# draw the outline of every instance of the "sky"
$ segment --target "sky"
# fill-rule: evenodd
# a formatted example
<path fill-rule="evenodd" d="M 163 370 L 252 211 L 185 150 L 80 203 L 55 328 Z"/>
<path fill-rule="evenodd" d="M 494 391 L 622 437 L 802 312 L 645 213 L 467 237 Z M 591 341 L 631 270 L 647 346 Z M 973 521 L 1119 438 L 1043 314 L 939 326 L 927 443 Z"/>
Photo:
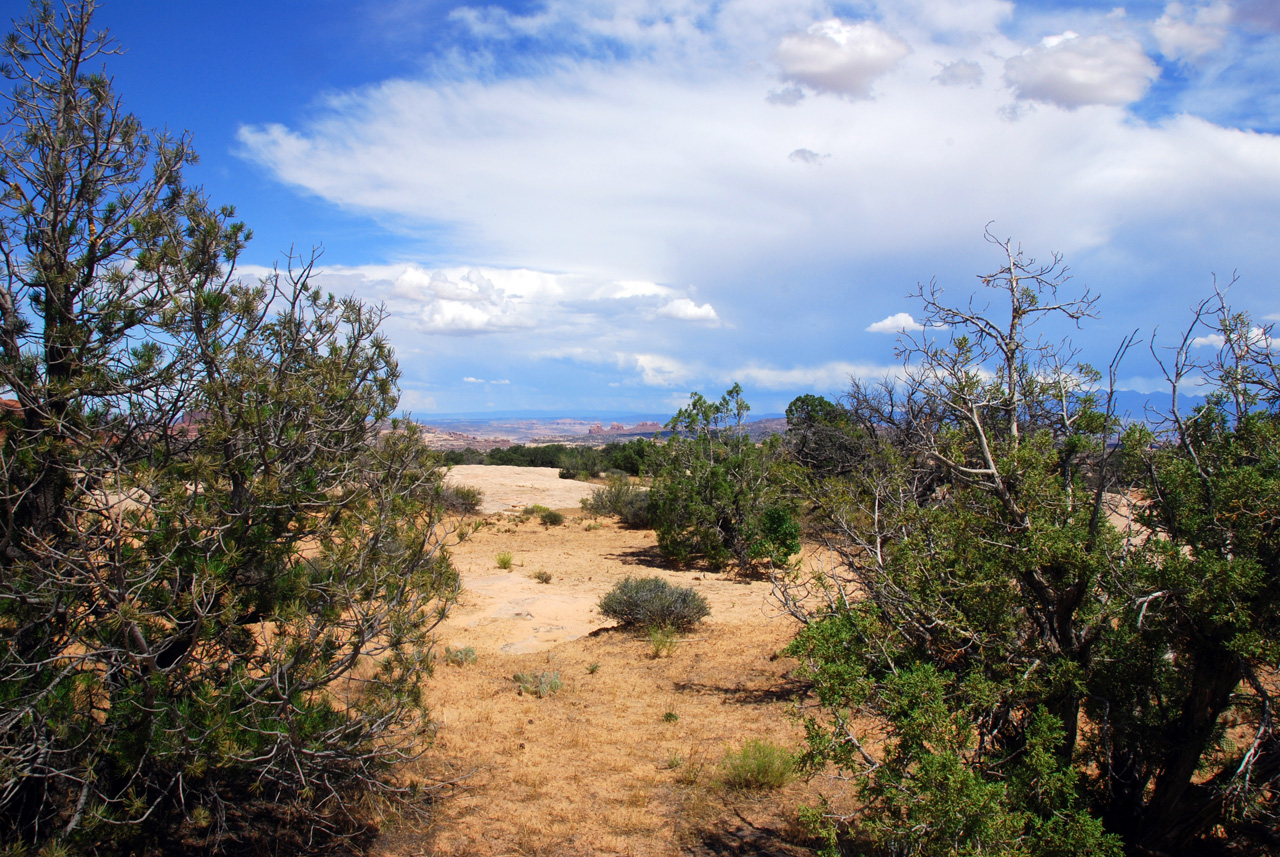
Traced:
<path fill-rule="evenodd" d="M 990 0 L 650 0 L 459 3 L 436 0 L 312 0 L 308 4 L 235 0 L 105 0 L 96 18 L 126 50 L 106 67 L 127 107 L 149 125 L 190 132 L 202 162 L 188 174 L 218 204 L 233 204 L 255 234 L 239 265 L 249 277 L 321 248 L 318 284 L 386 307 L 385 331 L 401 362 L 402 407 L 418 416 L 495 411 L 671 413 L 695 390 L 712 397 L 739 381 L 756 413 L 779 412 L 800 393 L 839 396 L 853 377 L 874 378 L 893 370 L 896 333 L 920 327 L 922 307 L 909 296 L 918 283 L 936 281 L 950 301 L 966 303 L 1003 260 L 987 231 L 1043 261 L 1061 253 L 1075 288 L 1099 294 L 1098 318 L 1069 333 L 1084 358 L 1105 367 L 1121 338 L 1137 329 L 1143 342 L 1120 368 L 1120 386 L 1147 393 L 1164 387 L 1153 356 L 1182 335 L 1193 305 L 1235 277 L 1229 300 L 1261 320 L 1280 319 L 1280 7 L 1274 0 L 1109 3 Z"/>

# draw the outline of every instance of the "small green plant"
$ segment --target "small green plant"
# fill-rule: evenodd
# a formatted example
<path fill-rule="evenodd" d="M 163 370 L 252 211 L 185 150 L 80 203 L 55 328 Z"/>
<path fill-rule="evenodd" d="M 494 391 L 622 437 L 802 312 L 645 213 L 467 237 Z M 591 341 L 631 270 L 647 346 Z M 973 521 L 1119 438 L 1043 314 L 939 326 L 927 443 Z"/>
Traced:
<path fill-rule="evenodd" d="M 514 674 L 513 679 L 517 686 L 517 691 L 519 695 L 529 694 L 541 699 L 558 692 L 563 686 L 558 671 L 540 671 L 527 673 L 523 672 Z"/>
<path fill-rule="evenodd" d="M 588 532 L 595 531 L 601 529 L 603 525 L 601 523 L 593 521 L 585 525 L 584 530 Z"/>
<path fill-rule="evenodd" d="M 726 753 L 721 763 L 718 781 L 725 788 L 736 790 L 763 790 L 779 788 L 789 782 L 795 772 L 796 760 L 792 753 L 766 740 L 750 739 L 740 749 Z"/>
<path fill-rule="evenodd" d="M 587 666 L 586 670 L 588 674 L 592 674 L 593 675 L 599 670 L 600 666 L 599 662 L 593 662 Z"/>
<path fill-rule="evenodd" d="M 496 561 L 499 568 L 505 570 L 509 570 L 512 568 L 514 557 L 512 553 L 508 551 L 504 551 L 497 554 Z"/>
<path fill-rule="evenodd" d="M 447 664 L 454 666 L 462 666 L 472 664 L 477 661 L 477 656 L 473 647 L 467 646 L 456 648 L 446 646 L 444 653 L 444 659 Z"/>
<path fill-rule="evenodd" d="M 673 724 L 679 720 L 679 716 L 675 711 L 668 710 L 663 714 L 662 719 L 664 723 Z"/>
<path fill-rule="evenodd" d="M 551 573 L 541 569 L 534 571 L 531 576 L 536 582 L 543 584 L 548 584 L 553 580 Z"/>
<path fill-rule="evenodd" d="M 557 511 L 548 509 L 539 513 L 539 519 L 544 525 L 549 527 L 562 525 L 565 520 L 564 515 Z"/>
<path fill-rule="evenodd" d="M 552 511 L 547 507 L 539 504 L 535 504 L 526 507 L 523 509 L 521 514 L 526 518 Z"/>
<path fill-rule="evenodd" d="M 683 764 L 684 760 L 678 751 L 673 750 L 669 753 L 665 763 L 665 768 L 669 770 L 674 770 L 678 768 Z"/>
<path fill-rule="evenodd" d="M 678 633 L 674 628 L 667 626 L 653 626 L 648 629 L 648 636 L 651 647 L 651 658 L 656 659 L 665 656 L 670 656 L 674 651 L 678 642 Z"/>
<path fill-rule="evenodd" d="M 598 606 L 602 614 L 619 622 L 624 626 L 669 628 L 675 630 L 687 630 L 709 614 L 710 609 L 705 597 L 690 587 L 677 587 L 658 577 L 634 578 L 628 576 L 614 586 L 601 600 Z"/>

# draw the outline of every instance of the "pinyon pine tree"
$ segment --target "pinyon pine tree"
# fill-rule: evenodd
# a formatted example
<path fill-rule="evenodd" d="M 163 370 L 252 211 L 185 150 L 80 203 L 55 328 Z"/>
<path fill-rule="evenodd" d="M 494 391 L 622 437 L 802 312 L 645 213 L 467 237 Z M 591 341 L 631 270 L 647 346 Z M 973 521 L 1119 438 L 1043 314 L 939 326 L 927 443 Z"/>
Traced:
<path fill-rule="evenodd" d="M 251 286 L 237 279 L 234 264 L 249 235 L 229 208 L 215 209 L 182 176 L 195 157 L 188 138 L 149 132 L 123 108 L 99 64 L 114 48 L 91 28 L 93 1 L 58 7 L 37 3 L 4 44 L 5 101 L 0 152 L 0 392 L 7 398 L 0 419 L 0 839 L 14 853 L 48 844 L 67 850 L 216 845 L 232 833 L 251 848 L 253 820 L 289 818 L 297 836 L 356 829 L 367 795 L 405 795 L 409 786 L 386 777 L 390 764 L 415 752 L 424 721 L 420 682 L 429 661 L 430 633 L 457 591 L 438 511 L 441 471 L 409 425 L 382 432 L 396 408 L 398 372 L 391 350 L 377 332 L 381 311 L 322 294 L 310 284 L 311 263 L 303 259 Z"/>

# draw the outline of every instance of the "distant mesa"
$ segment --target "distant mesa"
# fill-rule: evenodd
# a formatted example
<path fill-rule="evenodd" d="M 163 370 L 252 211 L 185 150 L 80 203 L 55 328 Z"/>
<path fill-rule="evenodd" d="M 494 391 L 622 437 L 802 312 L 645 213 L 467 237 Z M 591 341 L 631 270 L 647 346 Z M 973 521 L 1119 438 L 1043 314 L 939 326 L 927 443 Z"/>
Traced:
<path fill-rule="evenodd" d="M 592 425 L 588 428 L 587 435 L 628 434 L 636 434 L 648 432 L 657 432 L 662 430 L 662 424 L 652 421 L 643 421 L 630 428 L 618 422 L 612 422 L 608 429 L 604 428 L 602 424 L 598 423 Z"/>

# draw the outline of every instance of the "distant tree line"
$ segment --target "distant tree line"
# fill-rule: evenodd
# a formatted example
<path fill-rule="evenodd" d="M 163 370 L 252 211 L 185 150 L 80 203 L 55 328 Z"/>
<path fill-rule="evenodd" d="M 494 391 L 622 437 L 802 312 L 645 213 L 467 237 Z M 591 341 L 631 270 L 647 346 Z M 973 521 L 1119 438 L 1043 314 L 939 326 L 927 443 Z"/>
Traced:
<path fill-rule="evenodd" d="M 496 448 L 487 452 L 472 448 L 442 452 L 443 462 L 447 465 L 498 465 L 528 467 L 551 467 L 559 469 L 562 478 L 591 478 L 603 473 L 613 472 L 635 476 L 648 475 L 655 460 L 655 450 L 658 446 L 654 441 L 640 438 L 625 442 L 613 441 L 601 447 L 578 446 L 559 443 L 543 445 L 528 445 L 518 444 L 505 448 Z"/>

